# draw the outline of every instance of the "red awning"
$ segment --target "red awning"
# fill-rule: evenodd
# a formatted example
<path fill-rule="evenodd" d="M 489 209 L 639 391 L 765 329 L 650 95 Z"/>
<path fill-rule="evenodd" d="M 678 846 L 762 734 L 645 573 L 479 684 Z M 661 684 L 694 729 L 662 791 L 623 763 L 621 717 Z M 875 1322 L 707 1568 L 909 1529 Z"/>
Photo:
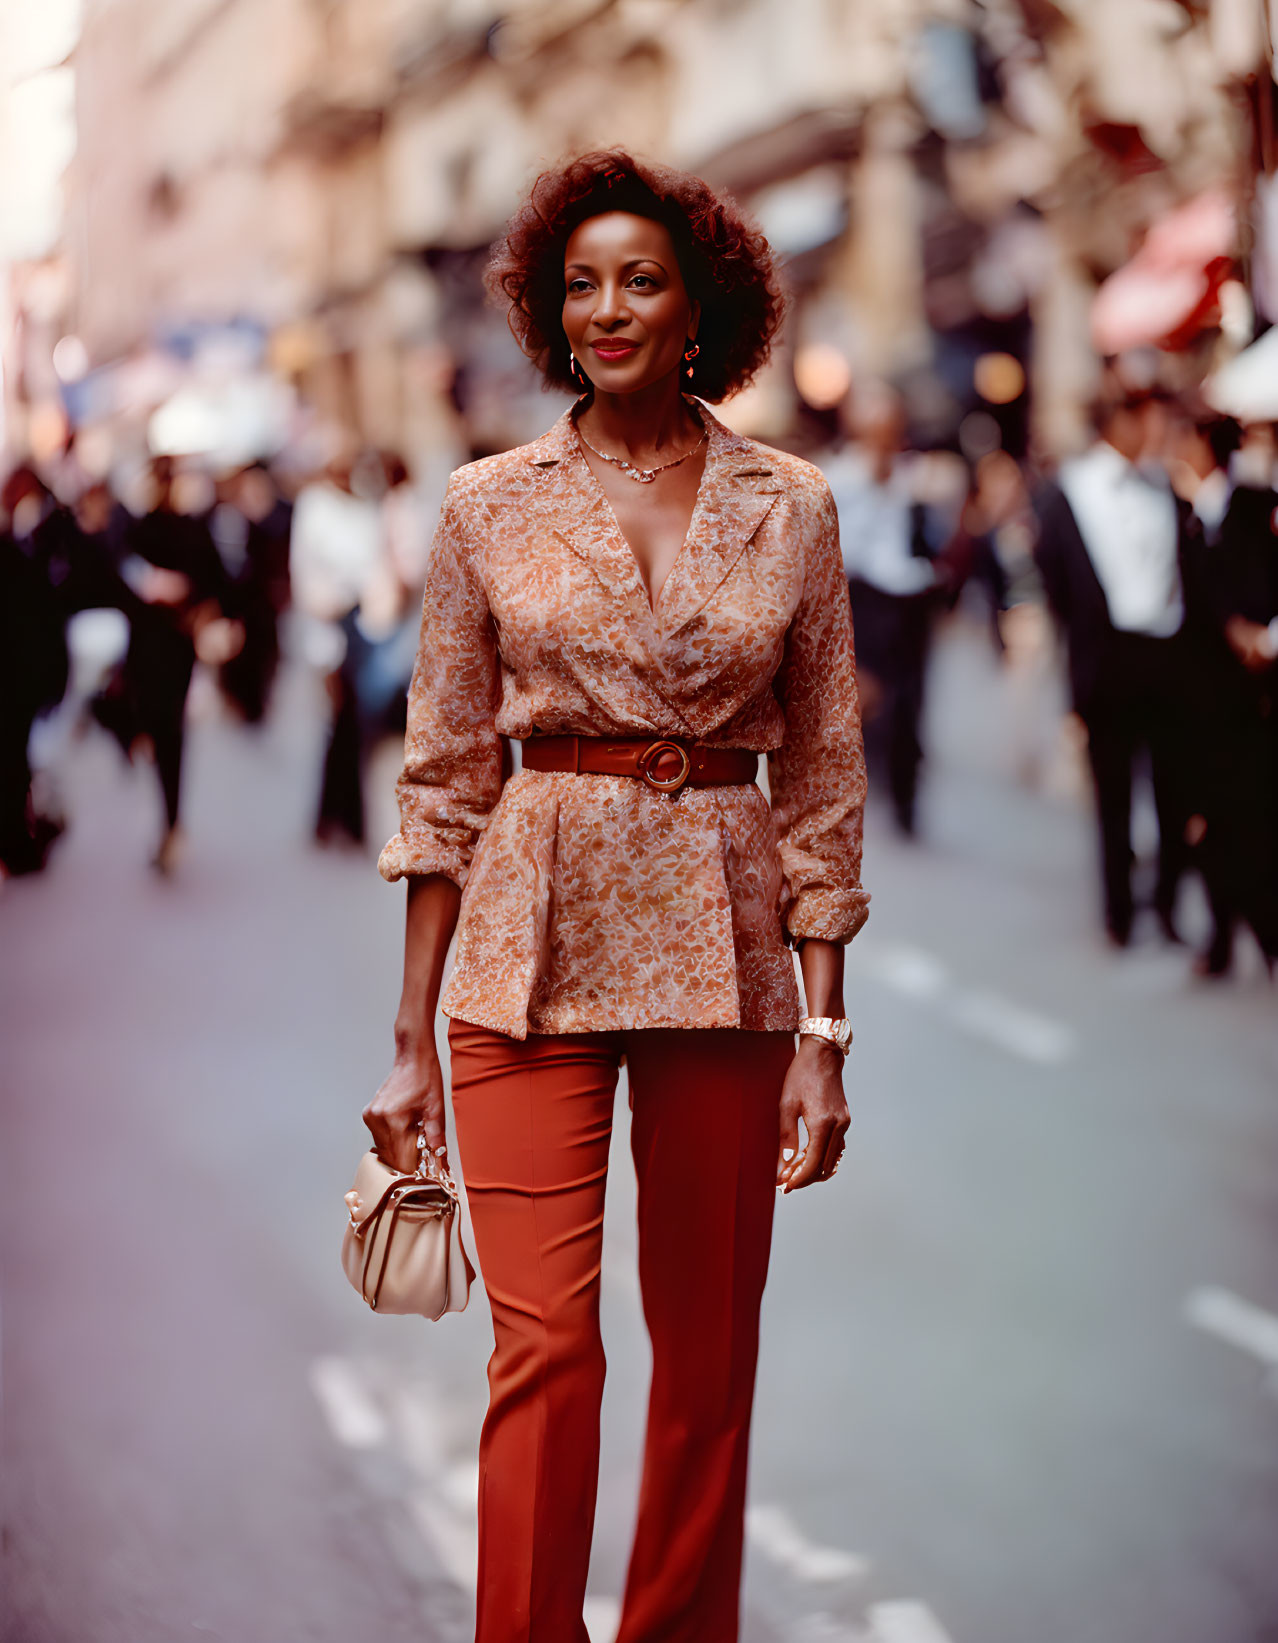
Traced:
<path fill-rule="evenodd" d="M 1137 255 L 1103 282 L 1092 304 L 1091 323 L 1093 342 L 1102 354 L 1115 354 L 1131 348 L 1150 345 L 1173 349 L 1185 346 L 1203 327 L 1216 321 L 1219 287 L 1233 270 L 1237 229 L 1234 204 L 1224 192 L 1212 189 L 1174 210 L 1150 228 Z"/>

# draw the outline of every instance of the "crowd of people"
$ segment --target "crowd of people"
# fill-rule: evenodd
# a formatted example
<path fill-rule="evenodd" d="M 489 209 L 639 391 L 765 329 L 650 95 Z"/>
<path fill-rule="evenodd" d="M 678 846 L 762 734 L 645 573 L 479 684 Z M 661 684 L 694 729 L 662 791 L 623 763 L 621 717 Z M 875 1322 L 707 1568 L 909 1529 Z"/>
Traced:
<path fill-rule="evenodd" d="M 66 823 L 56 785 L 56 770 L 70 740 L 94 719 L 116 738 L 128 759 L 147 758 L 156 773 L 162 822 L 152 864 L 163 875 L 173 871 L 182 843 L 182 779 L 188 695 L 197 661 L 208 666 L 228 707 L 248 726 L 266 719 L 281 655 L 281 618 L 292 608 L 301 651 L 325 677 L 333 714 L 316 807 L 315 834 L 318 841 L 364 843 L 363 772 L 376 739 L 402 726 L 430 531 L 403 459 L 394 452 L 341 452 L 291 497 L 267 464 L 257 461 L 213 475 L 204 464 L 157 455 L 149 462 L 132 509 L 103 480 L 42 474 L 25 462 L 11 470 L 0 493 L 0 874 L 12 877 L 41 870 Z"/>
<path fill-rule="evenodd" d="M 1061 636 L 1073 710 L 1084 729 L 1098 824 L 1103 918 L 1111 943 L 1129 946 L 1139 910 L 1151 912 L 1165 941 L 1181 942 L 1176 909 L 1186 875 L 1200 874 L 1210 908 L 1212 930 L 1195 966 L 1204 977 L 1229 974 L 1238 927 L 1249 925 L 1270 967 L 1278 953 L 1278 529 L 1274 431 L 1268 423 L 1242 428 L 1192 396 L 1126 386 L 1111 376 L 1094 407 L 1092 444 L 1052 473 L 1037 473 L 996 446 L 956 465 L 964 483 L 947 497 L 919 478 L 928 465 L 906 447 L 907 420 L 900 397 L 882 387 L 849 402 L 846 439 L 825 464 L 837 504 L 855 626 L 871 774 L 887 794 L 900 832 L 915 833 L 928 657 L 936 619 L 973 582 L 988 593 L 996 645 L 1014 668 L 1024 663 L 1023 635 L 1042 632 L 1049 614 Z M 1151 886 L 1137 886 L 1132 842 L 1134 786 L 1149 778 L 1160 841 Z"/>
<path fill-rule="evenodd" d="M 841 435 L 819 454 L 836 500 L 854 620 L 872 784 L 905 836 L 917 833 L 926 680 L 935 627 L 968 588 L 984 592 L 994 645 L 1011 675 L 1051 672 L 1048 625 L 1058 628 L 1073 709 L 1084 731 L 1098 824 L 1102 919 L 1111 942 L 1126 947 L 1146 909 L 1166 941 L 1180 942 L 1177 905 L 1186 875 L 1201 876 L 1212 930 L 1195 963 L 1201 975 L 1227 975 L 1239 926 L 1249 926 L 1271 966 L 1278 949 L 1278 468 L 1271 426 L 1240 427 L 1193 398 L 1110 382 L 1095 405 L 1092 445 L 1048 474 L 1000 447 L 940 453 L 911 450 L 906 402 L 884 384 L 859 388 L 842 408 Z M 66 822 L 46 773 L 90 715 L 111 732 L 129 757 L 149 756 L 157 775 L 162 822 L 153 866 L 171 872 L 180 846 L 185 705 L 197 659 L 210 668 L 228 705 L 249 725 L 265 719 L 281 654 L 280 617 L 291 606 L 300 653 L 325 679 L 332 716 L 314 816 L 316 841 L 365 843 L 364 771 L 377 740 L 401 728 L 431 533 L 430 511 L 399 455 L 350 448 L 294 490 L 260 461 L 214 476 L 198 464 L 154 457 L 132 511 L 101 480 L 80 483 L 71 495 L 25 463 L 12 469 L 0 494 L 0 865 L 7 876 L 40 870 Z M 1160 841 L 1147 886 L 1131 848 L 1134 787 L 1150 781 Z"/>

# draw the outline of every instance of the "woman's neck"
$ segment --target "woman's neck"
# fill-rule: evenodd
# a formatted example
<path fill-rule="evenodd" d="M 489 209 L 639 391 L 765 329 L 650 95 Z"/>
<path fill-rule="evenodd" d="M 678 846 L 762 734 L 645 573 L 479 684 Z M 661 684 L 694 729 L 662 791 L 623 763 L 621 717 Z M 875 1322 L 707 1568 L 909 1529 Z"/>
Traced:
<path fill-rule="evenodd" d="M 644 456 L 657 456 L 685 448 L 701 432 L 700 425 L 684 399 L 676 377 L 663 379 L 631 394 L 607 394 L 596 389 L 578 419 L 587 437 L 613 454 L 625 453 L 632 461 Z"/>

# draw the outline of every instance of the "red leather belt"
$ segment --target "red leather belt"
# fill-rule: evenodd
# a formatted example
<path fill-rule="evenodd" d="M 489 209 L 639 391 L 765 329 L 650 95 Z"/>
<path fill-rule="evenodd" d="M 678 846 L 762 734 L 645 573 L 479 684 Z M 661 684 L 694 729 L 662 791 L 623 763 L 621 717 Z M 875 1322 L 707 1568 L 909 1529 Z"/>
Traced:
<path fill-rule="evenodd" d="M 615 738 L 571 735 L 545 735 L 521 740 L 523 767 L 544 772 L 609 774 L 637 777 L 657 791 L 675 793 L 683 786 L 745 785 L 754 781 L 758 770 L 758 753 L 749 750 L 711 747 L 674 738 L 648 737 Z"/>

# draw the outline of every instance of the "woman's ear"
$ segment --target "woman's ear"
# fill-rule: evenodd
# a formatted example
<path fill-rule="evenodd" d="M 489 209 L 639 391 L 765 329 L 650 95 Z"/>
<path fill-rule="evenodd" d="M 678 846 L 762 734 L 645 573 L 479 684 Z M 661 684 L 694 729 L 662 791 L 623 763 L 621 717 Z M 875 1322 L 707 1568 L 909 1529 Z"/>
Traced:
<path fill-rule="evenodd" d="M 701 314 L 701 304 L 695 299 L 691 302 L 687 333 L 689 340 L 695 341 Z"/>

